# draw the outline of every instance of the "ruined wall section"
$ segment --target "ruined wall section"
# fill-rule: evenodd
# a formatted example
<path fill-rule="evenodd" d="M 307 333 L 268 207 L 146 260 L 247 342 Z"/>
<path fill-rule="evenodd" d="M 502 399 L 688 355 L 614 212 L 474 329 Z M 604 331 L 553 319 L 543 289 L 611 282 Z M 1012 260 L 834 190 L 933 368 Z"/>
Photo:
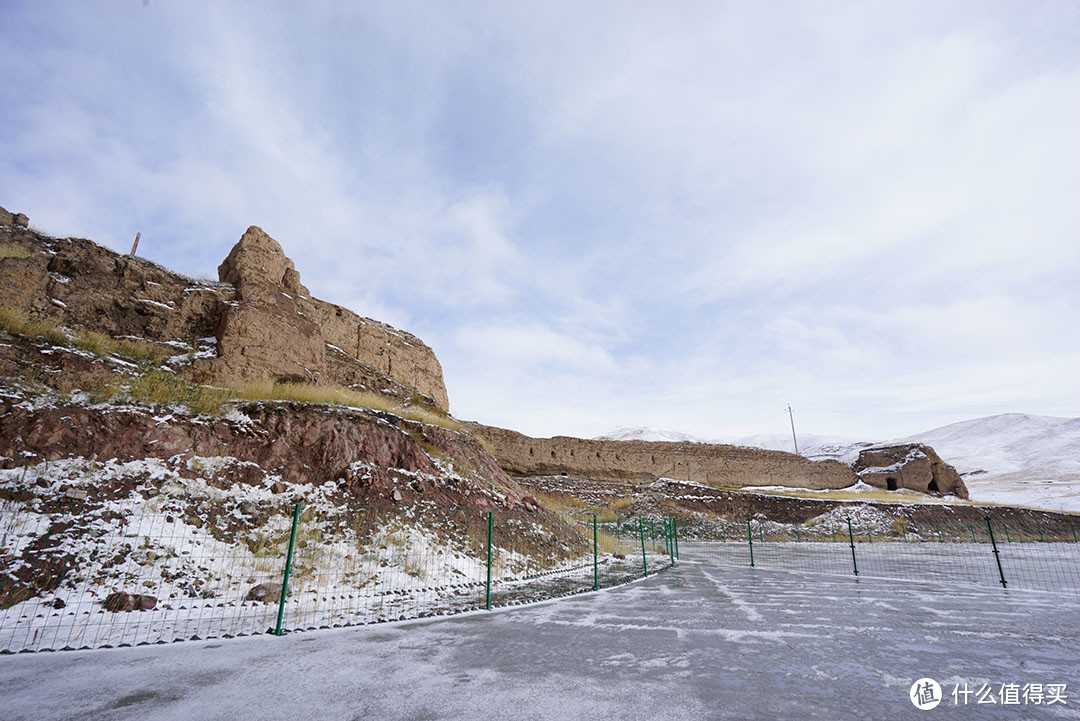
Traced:
<path fill-rule="evenodd" d="M 361 388 L 403 400 L 421 399 L 445 411 L 450 409 L 440 364 L 431 348 L 412 335 L 311 296 L 282 247 L 259 227 L 250 226 L 219 268 L 219 282 L 190 279 L 144 259 L 119 254 L 84 239 L 52 239 L 14 222 L 15 216 L 0 208 L 0 241 L 25 250 L 29 257 L 0 257 L 0 304 L 37 316 L 44 316 L 118 337 L 127 336 L 165 343 L 179 341 L 198 347 L 197 339 L 215 337 L 218 357 L 197 362 L 193 373 L 200 382 L 231 384 L 265 380 L 328 383 Z"/>
<path fill-rule="evenodd" d="M 377 373 L 418 391 L 429 398 L 437 407 L 447 410 L 449 406 L 441 365 L 432 350 L 417 337 L 388 325 L 359 315 L 345 308 L 322 300 L 314 299 L 314 317 L 327 343 L 334 347 L 328 351 L 337 350 L 353 358 Z M 329 371 L 336 374 L 335 381 L 343 385 L 353 385 L 354 373 L 336 371 L 332 364 Z"/>
<path fill-rule="evenodd" d="M 533 438 L 510 430 L 470 423 L 470 430 L 493 447 L 495 456 L 506 471 L 516 475 L 557 475 L 562 473 L 599 480 L 625 480 L 648 482 L 664 477 L 691 481 L 713 486 L 733 487 L 773 485 L 819 489 L 843 488 L 853 485 L 857 479 L 850 467 L 835 461 L 814 462 L 793 454 L 739 446 L 687 443 L 632 441 L 600 441 L 565 437 Z"/>
<path fill-rule="evenodd" d="M 969 498 L 967 488 L 956 469 L 941 459 L 931 446 L 919 443 L 912 443 L 866 449 L 861 451 L 853 467 L 860 479 L 869 485 L 892 490 L 907 489 L 925 493 L 952 494 L 964 499 Z"/>

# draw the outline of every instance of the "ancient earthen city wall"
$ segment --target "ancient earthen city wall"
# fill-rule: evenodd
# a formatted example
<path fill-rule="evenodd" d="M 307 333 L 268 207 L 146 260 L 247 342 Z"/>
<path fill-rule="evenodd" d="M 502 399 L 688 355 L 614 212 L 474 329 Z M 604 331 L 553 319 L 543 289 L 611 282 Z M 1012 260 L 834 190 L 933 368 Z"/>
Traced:
<path fill-rule="evenodd" d="M 854 484 L 857 479 L 850 467 L 835 461 L 815 462 L 784 452 L 726 445 L 635 441 L 601 441 L 566 437 L 534 438 L 509 430 L 472 423 L 470 430 L 492 446 L 495 455 L 505 470 L 516 475 L 557 475 L 562 473 L 599 480 L 624 480 L 645 482 L 664 477 L 691 481 L 713 486 L 734 487 L 773 485 L 822 489 L 844 488 Z"/>
<path fill-rule="evenodd" d="M 0 257 L 0 305 L 116 336 L 130 336 L 163 342 L 215 337 L 218 357 L 198 362 L 195 372 L 201 381 L 223 383 L 265 380 L 291 380 L 357 386 L 402 397 L 420 395 L 442 410 L 449 410 L 441 366 L 433 351 L 416 337 L 310 295 L 278 243 L 259 228 L 251 226 L 219 268 L 220 283 L 189 279 L 141 258 L 120 255 L 85 239 L 49 239 L 12 222 L 2 228 L 3 239 L 31 251 L 30 258 Z M 14 217 L 0 209 L 0 220 Z"/>

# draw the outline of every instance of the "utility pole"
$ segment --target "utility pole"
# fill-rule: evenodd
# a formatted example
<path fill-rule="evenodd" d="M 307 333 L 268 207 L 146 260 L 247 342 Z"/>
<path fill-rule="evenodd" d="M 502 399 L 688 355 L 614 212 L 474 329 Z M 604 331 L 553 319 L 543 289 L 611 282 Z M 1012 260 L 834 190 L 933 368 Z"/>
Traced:
<path fill-rule="evenodd" d="M 799 454 L 796 435 L 795 430 L 793 419 L 793 411 L 789 404 L 787 408 L 791 425 L 793 440 L 794 445 L 796 454 Z"/>

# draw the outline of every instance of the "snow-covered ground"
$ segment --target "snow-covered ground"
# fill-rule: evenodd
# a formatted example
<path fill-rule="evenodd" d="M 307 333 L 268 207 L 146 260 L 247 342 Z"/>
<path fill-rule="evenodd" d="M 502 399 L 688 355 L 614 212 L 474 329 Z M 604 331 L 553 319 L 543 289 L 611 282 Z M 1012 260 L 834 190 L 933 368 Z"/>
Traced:
<path fill-rule="evenodd" d="M 336 482 L 313 486 L 289 484 L 274 476 L 255 483 L 216 484 L 218 474 L 242 463 L 234 458 L 177 457 L 126 462 L 67 459 L 0 471 L 0 483 L 16 492 L 0 506 L 0 651 L 86 648 L 263 633 L 277 624 L 278 602 L 292 526 L 293 501 L 302 500 L 282 628 L 307 629 L 461 612 L 483 604 L 488 573 L 486 553 L 488 513 L 423 506 L 376 508 L 343 504 L 335 500 Z M 592 538 L 583 520 L 503 510 L 494 515 L 491 555 L 492 604 L 519 604 L 592 588 L 594 578 Z M 643 574 L 642 558 L 633 539 L 611 540 L 596 564 L 602 586 L 620 583 Z M 654 570 L 665 564 L 661 540 L 649 562 Z M 145 609 L 113 608 L 123 593 Z M 269 482 L 283 483 L 291 501 L 271 492 Z"/>
<path fill-rule="evenodd" d="M 942 685 L 941 718 L 1005 720 L 1075 718 L 1080 692 L 1076 661 L 1080 626 L 1068 621 L 1080 614 L 1080 597 L 1049 593 L 822 575 L 684 560 L 674 571 L 614 589 L 506 611 L 351 629 L 125 649 L 0 657 L 0 708 L 6 721 L 89 719 L 109 721 L 243 720 L 468 719 L 640 719 L 683 721 L 694 719 L 827 719 L 831 721 L 922 718 L 908 696 L 914 681 L 928 676 Z M 1003 690 L 1014 687 L 1023 694 L 1014 706 L 1001 703 Z M 1050 686 L 1063 685 L 1063 701 L 1050 702 Z"/>

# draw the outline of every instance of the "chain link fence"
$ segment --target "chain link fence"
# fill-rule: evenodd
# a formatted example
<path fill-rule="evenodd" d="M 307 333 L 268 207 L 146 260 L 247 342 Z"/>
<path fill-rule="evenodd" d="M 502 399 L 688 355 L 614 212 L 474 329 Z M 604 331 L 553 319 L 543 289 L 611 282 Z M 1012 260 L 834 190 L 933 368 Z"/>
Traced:
<path fill-rule="evenodd" d="M 995 522 L 987 515 L 982 522 L 960 521 L 914 525 L 901 520 L 853 516 L 834 511 L 810 525 L 778 523 L 759 516 L 736 520 L 683 520 L 686 557 L 730 565 L 745 564 L 756 568 L 980 586 L 1002 589 L 1023 589 L 1080 594 L 1080 544 L 1077 523 L 1067 519 L 1050 525 L 1035 521 Z"/>
<path fill-rule="evenodd" d="M 673 522 L 659 518 L 604 518 L 547 511 L 451 509 L 422 506 L 394 507 L 307 505 L 170 496 L 91 502 L 77 496 L 30 497 L 0 502 L 0 652 L 99 648 L 315 629 L 435 616 L 525 603 L 622 584 L 669 567 L 676 560 Z"/>

